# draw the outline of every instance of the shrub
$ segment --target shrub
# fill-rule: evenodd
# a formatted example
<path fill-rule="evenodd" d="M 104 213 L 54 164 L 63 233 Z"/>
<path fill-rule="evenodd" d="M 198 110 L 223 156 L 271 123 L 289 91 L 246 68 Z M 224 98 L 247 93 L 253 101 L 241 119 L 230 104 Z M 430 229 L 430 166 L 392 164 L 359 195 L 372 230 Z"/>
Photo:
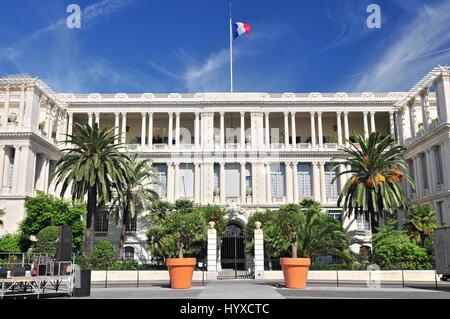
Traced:
<path fill-rule="evenodd" d="M 57 247 L 57 241 L 59 233 L 59 230 L 57 226 L 48 226 L 40 231 L 37 235 L 37 242 L 34 249 L 34 252 L 40 254 L 47 254 L 53 257 L 56 255 Z"/>
<path fill-rule="evenodd" d="M 83 244 L 84 224 L 82 219 L 86 214 L 86 208 L 84 204 L 80 202 L 73 204 L 65 200 L 40 192 L 38 192 L 38 195 L 34 197 L 27 197 L 25 201 L 25 206 L 27 213 L 25 218 L 21 223 L 19 229 L 24 236 L 35 236 L 43 229 L 49 226 L 62 226 L 60 225 L 72 226 L 73 240 L 73 245 L 76 251 L 80 250 Z"/>
<path fill-rule="evenodd" d="M 90 260 L 92 267 L 96 269 L 107 269 L 117 261 L 117 254 L 113 246 L 110 242 L 105 240 L 101 240 L 96 243 L 93 250 Z"/>
<path fill-rule="evenodd" d="M 382 269 L 390 270 L 395 269 L 409 269 L 414 270 L 433 269 L 433 262 L 427 252 L 426 248 L 420 246 L 404 231 L 394 230 L 394 224 L 391 223 L 373 236 L 373 243 L 375 262 L 379 264 Z"/>
<path fill-rule="evenodd" d="M 20 253 L 24 250 L 22 250 L 23 244 L 23 240 L 20 234 L 6 234 L 0 238 L 0 252 L 7 253 Z"/>
<path fill-rule="evenodd" d="M 202 244 L 206 238 L 207 227 L 206 222 L 202 213 L 199 209 L 195 209 L 187 213 L 185 210 L 175 210 L 169 213 L 161 220 L 154 220 L 148 231 L 147 235 L 151 253 L 155 257 L 161 259 L 165 257 L 176 257 L 183 258 L 186 253 L 194 257 L 198 252 Z"/>
<path fill-rule="evenodd" d="M 205 221 L 208 223 L 211 221 L 215 221 L 215 230 L 216 228 L 218 234 L 222 234 L 225 231 L 227 224 L 226 216 L 227 214 L 225 210 L 219 206 L 215 205 L 207 205 L 207 206 L 200 208 L 203 213 Z"/>

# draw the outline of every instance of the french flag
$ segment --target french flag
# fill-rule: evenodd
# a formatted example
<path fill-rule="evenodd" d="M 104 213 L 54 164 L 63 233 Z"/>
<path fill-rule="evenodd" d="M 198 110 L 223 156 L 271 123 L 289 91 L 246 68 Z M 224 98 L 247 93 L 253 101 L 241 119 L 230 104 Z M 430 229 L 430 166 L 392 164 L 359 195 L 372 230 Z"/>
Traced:
<path fill-rule="evenodd" d="M 233 24 L 233 39 L 235 39 L 244 34 L 250 35 L 251 28 L 250 24 L 239 22 L 237 22 Z"/>

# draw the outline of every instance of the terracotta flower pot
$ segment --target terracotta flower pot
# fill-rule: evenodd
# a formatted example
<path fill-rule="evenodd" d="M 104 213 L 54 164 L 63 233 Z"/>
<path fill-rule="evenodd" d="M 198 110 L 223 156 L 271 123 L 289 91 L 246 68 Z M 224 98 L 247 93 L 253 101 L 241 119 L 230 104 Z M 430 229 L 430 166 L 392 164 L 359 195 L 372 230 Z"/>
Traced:
<path fill-rule="evenodd" d="M 193 271 L 196 264 L 196 258 L 169 258 L 166 262 L 169 271 L 171 286 L 171 288 L 176 289 L 186 289 L 191 288 L 192 285 Z"/>
<path fill-rule="evenodd" d="M 306 285 L 309 267 L 311 263 L 310 258 L 280 258 L 280 263 L 282 267 L 285 283 L 285 288 L 296 289 L 302 289 L 306 288 Z"/>

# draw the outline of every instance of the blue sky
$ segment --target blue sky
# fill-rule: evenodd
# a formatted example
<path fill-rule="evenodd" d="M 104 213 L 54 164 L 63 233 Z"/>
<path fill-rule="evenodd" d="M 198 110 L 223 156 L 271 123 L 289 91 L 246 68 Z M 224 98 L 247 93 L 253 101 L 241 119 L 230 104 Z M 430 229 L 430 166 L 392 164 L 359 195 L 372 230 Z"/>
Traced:
<path fill-rule="evenodd" d="M 0 74 L 29 73 L 45 80 L 57 92 L 182 92 L 229 91 L 229 48 L 228 0 L 72 0 L 68 1 L 54 0 L 37 1 L 33 0 L 1 1 L 0 22 Z M 281 92 L 394 91 L 407 90 L 432 68 L 438 64 L 450 64 L 450 0 L 233 0 L 233 20 L 251 23 L 253 33 L 248 37 L 239 38 L 234 43 L 235 91 Z M 81 29 L 67 29 L 65 22 L 67 17 L 66 8 L 70 3 L 78 3 L 83 11 Z M 382 12 L 382 29 L 367 29 L 367 6 L 372 3 L 380 5 Z"/>

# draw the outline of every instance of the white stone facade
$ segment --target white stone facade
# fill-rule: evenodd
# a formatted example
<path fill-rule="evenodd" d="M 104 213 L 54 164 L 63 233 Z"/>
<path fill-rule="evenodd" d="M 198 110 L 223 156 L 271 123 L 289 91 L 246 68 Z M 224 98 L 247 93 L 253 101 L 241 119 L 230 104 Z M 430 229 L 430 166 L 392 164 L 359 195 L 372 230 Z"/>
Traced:
<path fill-rule="evenodd" d="M 65 134 L 76 134 L 75 122 L 97 123 L 103 128 L 114 128 L 120 142 L 126 143 L 129 152 L 137 152 L 143 157 L 150 158 L 161 182 L 157 189 L 162 197 L 172 202 L 180 198 L 192 199 L 196 204 L 214 203 L 226 207 L 232 205 L 240 207 L 244 213 L 229 217 L 242 226 L 251 212 L 298 201 L 309 196 L 320 202 L 326 211 L 340 219 L 344 226 L 363 242 L 370 242 L 370 227 L 362 220 L 354 220 L 343 216 L 336 202 L 344 177 L 334 184 L 329 183 L 335 174 L 330 169 L 331 158 L 339 154 L 339 148 L 353 132 L 360 132 L 368 136 L 370 132 L 379 131 L 393 136 L 408 147 L 406 159 L 416 161 L 418 154 L 425 153 L 429 171 L 428 189 L 418 187 L 411 201 L 442 205 L 442 220 L 450 221 L 450 171 L 445 169 L 450 157 L 450 86 L 448 69 L 437 68 L 432 71 L 432 80 L 426 83 L 436 84 L 436 91 L 420 86 L 420 91 L 384 93 L 287 93 L 281 94 L 247 93 L 155 94 L 56 94 L 42 81 L 26 76 L 13 76 L 0 78 L 0 187 L 0 204 L 6 211 L 5 224 L 0 233 L 14 232 L 25 213 L 23 203 L 26 196 L 31 196 L 38 190 L 55 193 L 54 187 L 49 184 L 49 175 L 63 148 L 67 147 Z M 145 214 L 140 214 L 136 223 L 131 223 L 127 246 L 134 247 L 134 258 L 148 259 L 144 247 L 146 223 Z M 101 215 L 97 220 L 98 235 L 114 241 L 118 240 L 118 227 L 112 219 Z M 437 172 L 434 149 L 440 146 L 442 174 Z M 419 124 L 422 118 L 426 118 L 421 129 Z"/>

